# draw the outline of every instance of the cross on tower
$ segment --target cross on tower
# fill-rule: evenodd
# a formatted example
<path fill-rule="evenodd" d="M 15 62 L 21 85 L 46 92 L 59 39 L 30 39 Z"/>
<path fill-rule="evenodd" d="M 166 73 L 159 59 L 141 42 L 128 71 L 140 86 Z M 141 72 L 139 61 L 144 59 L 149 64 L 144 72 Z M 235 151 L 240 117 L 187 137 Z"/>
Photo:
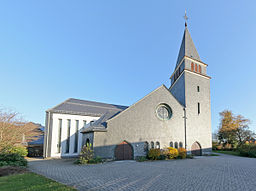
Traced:
<path fill-rule="evenodd" d="M 188 18 L 186 13 L 186 9 L 185 11 L 185 15 L 183 17 L 185 21 L 185 27 L 187 27 L 187 22 Z"/>

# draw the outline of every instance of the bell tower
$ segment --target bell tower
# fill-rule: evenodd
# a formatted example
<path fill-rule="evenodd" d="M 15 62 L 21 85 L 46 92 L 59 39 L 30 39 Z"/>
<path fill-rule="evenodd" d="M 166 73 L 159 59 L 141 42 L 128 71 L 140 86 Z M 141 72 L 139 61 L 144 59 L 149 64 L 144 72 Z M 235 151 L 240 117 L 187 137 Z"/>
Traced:
<path fill-rule="evenodd" d="M 212 144 L 211 127 L 211 113 L 210 90 L 210 78 L 207 74 L 207 67 L 208 65 L 201 61 L 200 57 L 193 42 L 187 26 L 187 21 L 185 23 L 185 28 L 176 64 L 174 71 L 170 77 L 171 83 L 169 90 L 180 103 L 180 104 L 184 106 L 184 110 L 186 114 L 186 138 L 187 146 L 186 144 L 188 150 L 193 150 L 192 145 L 197 142 L 201 149 L 201 153 L 206 153 L 211 151 Z M 187 17 L 185 13 L 185 20 L 187 20 Z"/>

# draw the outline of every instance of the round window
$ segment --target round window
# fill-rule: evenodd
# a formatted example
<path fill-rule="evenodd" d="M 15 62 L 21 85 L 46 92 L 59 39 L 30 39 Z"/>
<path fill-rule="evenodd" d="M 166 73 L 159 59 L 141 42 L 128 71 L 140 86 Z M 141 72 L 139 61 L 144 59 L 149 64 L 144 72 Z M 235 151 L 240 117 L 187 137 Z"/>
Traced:
<path fill-rule="evenodd" d="M 164 104 L 161 104 L 157 107 L 156 111 L 157 117 L 161 120 L 169 120 L 172 116 L 172 111 L 170 107 L 168 105 Z"/>

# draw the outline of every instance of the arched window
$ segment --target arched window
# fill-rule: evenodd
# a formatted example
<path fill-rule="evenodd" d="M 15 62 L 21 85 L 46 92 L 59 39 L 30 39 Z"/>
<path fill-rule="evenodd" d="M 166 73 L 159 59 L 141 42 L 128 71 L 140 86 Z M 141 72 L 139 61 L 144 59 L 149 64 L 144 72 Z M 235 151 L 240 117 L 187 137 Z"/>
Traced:
<path fill-rule="evenodd" d="M 194 63 L 192 61 L 191 66 L 191 70 L 194 71 Z"/>
<path fill-rule="evenodd" d="M 183 143 L 181 142 L 179 142 L 179 148 L 183 148 Z"/>
<path fill-rule="evenodd" d="M 173 147 L 173 142 L 170 142 L 170 147 Z"/>
<path fill-rule="evenodd" d="M 149 143 L 146 141 L 144 144 L 144 151 L 147 152 L 148 152 L 149 147 Z"/>
<path fill-rule="evenodd" d="M 151 145 L 152 150 L 154 147 L 154 142 L 152 140 Z"/>
<path fill-rule="evenodd" d="M 199 64 L 199 73 L 201 73 L 201 66 Z"/>
<path fill-rule="evenodd" d="M 196 63 L 195 66 L 195 72 L 198 72 L 198 68 Z"/>
<path fill-rule="evenodd" d="M 86 147 L 90 146 L 90 141 L 88 137 L 86 140 L 86 145 L 85 143 Z"/>
<path fill-rule="evenodd" d="M 159 149 L 160 149 L 160 144 L 157 140 L 156 144 L 156 148 Z"/>
<path fill-rule="evenodd" d="M 175 148 L 178 149 L 178 142 L 175 142 Z"/>

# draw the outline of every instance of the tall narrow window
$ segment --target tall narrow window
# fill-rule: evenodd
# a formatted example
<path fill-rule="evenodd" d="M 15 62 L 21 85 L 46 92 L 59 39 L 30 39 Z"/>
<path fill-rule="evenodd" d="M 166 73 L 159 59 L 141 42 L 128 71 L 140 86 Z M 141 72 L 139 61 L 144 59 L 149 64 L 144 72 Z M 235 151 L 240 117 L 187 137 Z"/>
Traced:
<path fill-rule="evenodd" d="M 61 139 L 62 125 L 62 119 L 59 119 L 59 123 L 58 134 L 58 142 L 57 147 L 58 151 L 57 149 L 58 153 L 60 153 L 61 147 Z"/>
<path fill-rule="evenodd" d="M 144 152 L 148 152 L 149 146 L 148 142 L 146 141 L 144 144 Z"/>
<path fill-rule="evenodd" d="M 66 153 L 69 153 L 70 139 L 70 133 L 71 125 L 71 121 L 69 118 L 67 121 L 67 132 L 66 147 Z"/>
<path fill-rule="evenodd" d="M 152 140 L 151 144 L 151 148 L 154 149 L 154 142 Z"/>
<path fill-rule="evenodd" d="M 88 137 L 86 140 L 86 145 L 85 143 L 86 147 L 90 147 L 90 141 Z"/>
<path fill-rule="evenodd" d="M 78 133 L 79 127 L 79 120 L 76 120 L 76 129 L 75 136 L 74 149 L 74 153 L 77 153 L 78 147 L 78 135 L 79 131 Z"/>
<path fill-rule="evenodd" d="M 175 142 L 175 148 L 178 149 L 178 142 Z"/>
<path fill-rule="evenodd" d="M 179 147 L 182 148 L 183 148 L 183 143 L 181 142 L 179 142 Z"/>
<path fill-rule="evenodd" d="M 170 147 L 173 147 L 173 142 L 170 142 Z"/>
<path fill-rule="evenodd" d="M 200 114 L 200 103 L 198 101 L 198 114 Z"/>
<path fill-rule="evenodd" d="M 191 66 L 191 70 L 194 71 L 194 63 L 192 61 Z"/>
<path fill-rule="evenodd" d="M 201 66 L 199 64 L 199 73 L 201 73 Z"/>
<path fill-rule="evenodd" d="M 156 144 L 156 148 L 159 149 L 160 149 L 160 144 L 157 140 Z"/>
<path fill-rule="evenodd" d="M 198 68 L 196 63 L 195 66 L 195 72 L 198 72 Z"/>
<path fill-rule="evenodd" d="M 197 92 L 200 92 L 200 88 L 201 87 L 197 86 Z"/>

